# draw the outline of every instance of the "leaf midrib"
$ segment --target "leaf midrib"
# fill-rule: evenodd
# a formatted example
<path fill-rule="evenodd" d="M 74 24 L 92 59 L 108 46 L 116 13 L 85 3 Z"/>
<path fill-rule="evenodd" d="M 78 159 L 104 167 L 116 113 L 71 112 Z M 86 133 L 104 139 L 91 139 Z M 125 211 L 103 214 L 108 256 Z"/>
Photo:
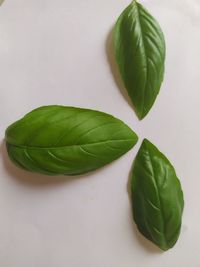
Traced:
<path fill-rule="evenodd" d="M 122 140 L 124 139 L 119 140 L 119 139 L 117 140 L 109 140 L 100 142 L 92 143 L 80 144 L 70 145 L 54 147 L 44 147 L 28 146 L 18 145 L 7 142 L 8 145 L 18 148 L 23 149 L 34 149 L 47 150 L 52 149 L 50 150 L 58 149 L 62 149 L 74 147 L 87 146 L 97 145 L 101 144 L 121 142 L 127 142 L 132 141 L 133 143 L 134 139 L 128 139 Z"/>
<path fill-rule="evenodd" d="M 152 179 L 154 187 L 156 191 L 157 196 L 159 203 L 160 210 L 161 214 L 163 229 L 162 228 L 163 234 L 163 239 L 165 243 L 165 247 L 167 244 L 167 240 L 165 236 L 165 223 L 163 217 L 164 219 L 164 214 L 162 204 L 161 198 L 159 193 L 158 186 L 157 182 L 155 178 L 155 173 L 151 157 L 151 154 L 149 150 L 147 148 L 147 154 L 148 152 L 150 162 L 152 167 Z"/>
<path fill-rule="evenodd" d="M 139 4 L 135 1 L 136 10 L 137 12 L 138 24 L 140 28 L 141 34 L 142 47 L 143 47 L 145 59 L 145 64 L 146 70 L 145 75 L 146 73 L 145 77 L 145 81 L 143 97 L 142 102 L 142 108 L 140 114 L 138 115 L 142 118 L 144 113 L 144 109 L 145 97 L 147 84 L 148 74 L 148 67 L 147 54 L 146 50 L 145 41 L 143 35 L 143 31 L 142 24 L 140 18 L 140 13 L 138 5 Z"/>

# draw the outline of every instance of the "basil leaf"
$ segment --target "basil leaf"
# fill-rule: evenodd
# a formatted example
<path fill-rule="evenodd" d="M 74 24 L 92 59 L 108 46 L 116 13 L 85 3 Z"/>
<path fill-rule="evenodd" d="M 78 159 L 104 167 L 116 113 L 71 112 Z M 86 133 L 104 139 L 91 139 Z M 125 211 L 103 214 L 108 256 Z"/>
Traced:
<path fill-rule="evenodd" d="M 6 141 L 8 154 L 13 162 L 19 166 L 27 170 L 52 175 L 57 175 L 61 174 L 68 175 L 76 175 L 85 173 L 96 169 L 103 166 L 120 157 L 134 146 L 137 141 L 137 136 L 126 124 L 110 115 L 97 111 L 72 107 L 56 106 L 45 106 L 32 111 L 23 118 L 10 126 L 6 131 Z"/>
<path fill-rule="evenodd" d="M 145 139 L 142 144 L 136 158 L 133 170 L 131 183 L 132 195 L 132 202 L 134 218 L 139 230 L 146 238 L 150 240 L 163 250 L 167 250 L 175 245 L 180 233 L 182 213 L 184 205 L 183 194 L 180 183 L 173 167 L 169 161 L 155 146 Z"/>
<path fill-rule="evenodd" d="M 116 60 L 125 86 L 131 99 L 136 112 L 139 119 L 143 119 L 147 114 L 153 105 L 158 94 L 163 80 L 164 72 L 165 50 L 165 40 L 161 29 L 159 25 L 143 6 L 135 1 L 133 1 L 124 11 L 119 18 L 114 29 L 114 47 Z"/>

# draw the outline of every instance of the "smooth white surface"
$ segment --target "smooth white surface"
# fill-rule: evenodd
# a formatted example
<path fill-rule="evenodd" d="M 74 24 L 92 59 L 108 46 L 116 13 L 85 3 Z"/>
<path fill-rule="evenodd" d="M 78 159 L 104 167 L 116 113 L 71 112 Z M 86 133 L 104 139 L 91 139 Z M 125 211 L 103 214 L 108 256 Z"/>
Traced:
<path fill-rule="evenodd" d="M 200 114 L 199 110 L 200 100 L 200 0 L 147 0 L 142 2 L 159 21 L 165 34 L 167 47 L 167 54 L 165 78 L 159 97 L 149 115 L 142 122 L 138 121 L 131 107 L 118 88 L 111 72 L 107 56 L 110 52 L 108 42 L 110 30 L 121 11 L 129 4 L 129 0 L 55 0 L 5 0 L 0 9 L 0 137 L 3 143 L 4 133 L 7 126 L 35 107 L 50 104 L 59 104 L 92 108 L 110 113 L 123 120 L 139 134 L 140 140 L 136 147 L 120 159 L 106 167 L 81 178 L 51 178 L 22 171 L 10 164 L 5 151 L 5 146 L 1 144 L 0 163 L 0 266 L 5 267 L 141 267 L 177 267 L 200 267 L 200 176 L 199 152 L 200 148 Z M 138 233 L 132 220 L 127 188 L 128 178 L 132 163 L 143 137 L 147 137 L 165 153 L 174 165 L 181 180 L 185 195 L 185 207 L 182 231 L 179 241 L 173 249 L 165 253 L 161 253 Z"/>

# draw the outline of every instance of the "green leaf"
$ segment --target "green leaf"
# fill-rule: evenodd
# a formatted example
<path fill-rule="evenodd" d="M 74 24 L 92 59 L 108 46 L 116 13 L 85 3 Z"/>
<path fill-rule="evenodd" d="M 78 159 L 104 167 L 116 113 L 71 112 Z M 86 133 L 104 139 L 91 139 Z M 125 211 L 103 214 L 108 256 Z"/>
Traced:
<path fill-rule="evenodd" d="M 183 208 L 184 206 L 183 194 L 180 183 L 176 175 L 174 168 L 169 161 L 155 146 L 145 139 L 142 144 L 136 158 L 133 170 L 131 183 L 132 195 L 132 203 L 134 218 L 140 232 L 147 238 L 163 250 L 167 250 L 175 245 L 180 233 Z"/>
<path fill-rule="evenodd" d="M 124 11 L 120 16 L 115 26 L 114 33 L 114 44 L 115 56 L 124 85 L 127 90 L 139 119 L 143 119 L 147 114 L 153 105 L 158 94 L 163 80 L 164 73 L 165 51 L 165 40 L 161 28 L 157 22 L 148 12 L 143 6 L 135 1 L 133 1 Z"/>
<path fill-rule="evenodd" d="M 85 173 L 94 170 L 107 164 L 120 157 L 134 146 L 138 139 L 136 134 L 126 125 L 121 121 L 108 114 L 97 111 L 72 107 L 56 106 L 46 106 L 34 110 L 21 119 L 10 126 L 6 131 L 6 141 L 8 154 L 13 162 L 19 166 L 27 170 L 52 175 L 57 175 L 61 174 L 68 175 L 76 175 Z"/>

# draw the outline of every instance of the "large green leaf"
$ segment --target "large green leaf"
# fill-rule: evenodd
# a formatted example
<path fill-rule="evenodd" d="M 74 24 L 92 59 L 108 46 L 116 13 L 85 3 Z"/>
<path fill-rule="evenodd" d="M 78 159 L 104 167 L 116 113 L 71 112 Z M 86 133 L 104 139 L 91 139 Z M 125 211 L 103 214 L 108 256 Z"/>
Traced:
<path fill-rule="evenodd" d="M 156 21 L 141 4 L 134 0 L 124 11 L 119 18 L 114 29 L 114 47 L 116 59 L 125 86 L 131 99 L 139 119 L 141 119 L 145 117 L 154 103 L 161 86 L 163 80 L 165 55 L 165 43 L 163 34 L 159 25 Z"/>
<path fill-rule="evenodd" d="M 131 185 L 132 193 L 132 202 L 134 218 L 139 230 L 145 237 L 153 242 L 163 250 L 166 250 L 174 246 L 179 236 L 181 225 L 182 215 L 184 203 L 183 196 L 180 183 L 173 167 L 169 161 L 155 146 L 145 139 L 142 144 L 136 158 L 133 170 Z"/>
<path fill-rule="evenodd" d="M 121 121 L 110 115 L 97 111 L 72 107 L 56 106 L 46 106 L 34 110 L 21 119 L 10 126 L 6 131 L 6 141 L 8 154 L 14 163 L 23 168 L 30 171 L 53 175 L 61 174 L 68 175 L 77 175 L 91 171 L 103 166 L 120 157 L 134 146 L 137 141 L 137 136 L 130 128 Z"/>

